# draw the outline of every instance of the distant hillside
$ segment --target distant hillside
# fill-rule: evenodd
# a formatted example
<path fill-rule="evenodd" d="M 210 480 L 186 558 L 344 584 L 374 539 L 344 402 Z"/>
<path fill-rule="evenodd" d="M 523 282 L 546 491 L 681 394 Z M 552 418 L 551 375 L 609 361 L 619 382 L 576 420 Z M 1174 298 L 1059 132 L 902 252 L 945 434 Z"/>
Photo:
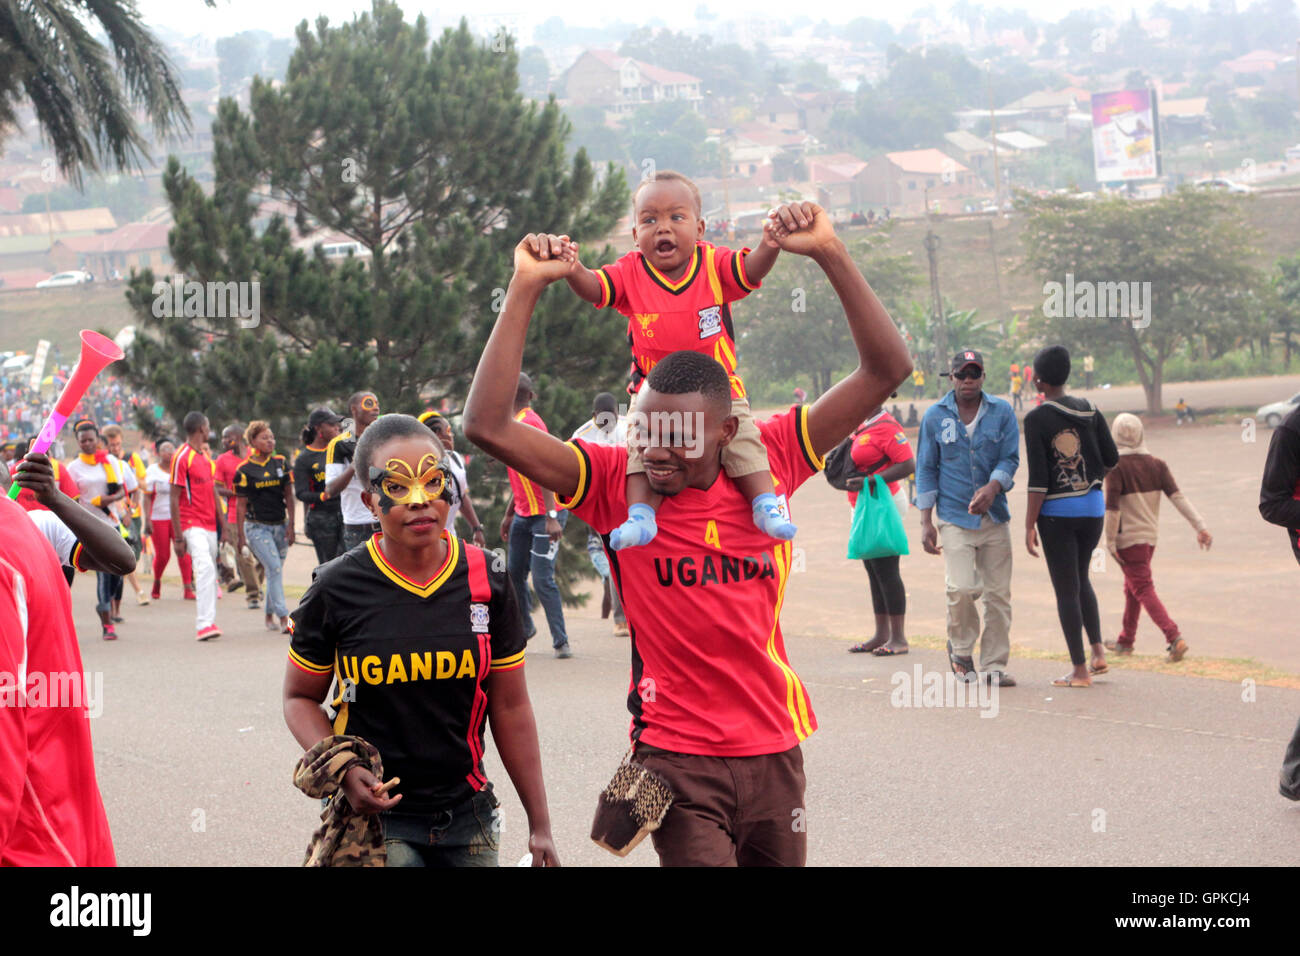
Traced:
<path fill-rule="evenodd" d="M 42 291 L 0 292 L 0 350 L 33 351 L 38 340 L 44 338 L 59 346 L 65 359 L 79 353 L 78 333 L 85 328 L 101 330 L 113 335 L 135 321 L 125 299 L 125 284 L 96 282 L 86 286 L 60 288 Z"/>
<path fill-rule="evenodd" d="M 922 242 L 928 226 L 940 238 L 939 273 L 941 292 L 959 308 L 977 308 L 982 318 L 997 320 L 1018 312 L 1038 310 L 1042 305 L 1041 280 L 1020 270 L 1022 259 L 1019 237 L 1024 220 L 984 216 L 934 220 L 898 220 L 889 242 L 890 251 L 911 254 L 922 277 L 928 277 L 928 267 Z M 124 284 L 17 293 L 0 293 L 0 350 L 32 350 L 39 338 L 48 338 L 60 345 L 65 355 L 76 353 L 78 331 L 83 328 L 101 328 L 112 334 L 134 321 L 124 299 Z M 1300 189 L 1261 194 L 1246 200 L 1249 222 L 1262 233 L 1257 242 L 1257 265 L 1267 270 L 1278 257 L 1300 252 Z M 621 251 L 629 245 L 626 235 L 609 240 Z M 918 288 L 918 297 L 928 297 L 927 283 Z M 846 237 L 859 232 L 859 228 L 843 227 Z"/>

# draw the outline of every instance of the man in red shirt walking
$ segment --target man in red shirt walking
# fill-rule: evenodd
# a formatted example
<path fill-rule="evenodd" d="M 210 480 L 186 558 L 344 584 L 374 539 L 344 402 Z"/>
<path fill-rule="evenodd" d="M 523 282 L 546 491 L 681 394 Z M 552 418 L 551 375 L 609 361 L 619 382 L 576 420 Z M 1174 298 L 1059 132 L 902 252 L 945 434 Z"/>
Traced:
<path fill-rule="evenodd" d="M 793 556 L 790 542 L 775 541 L 753 523 L 750 504 L 721 467 L 721 450 L 737 433 L 726 370 L 712 358 L 693 351 L 674 352 L 656 365 L 644 383 L 638 409 L 660 420 L 699 423 L 688 438 L 682 428 L 646 429 L 639 437 L 651 488 L 664 497 L 655 539 L 641 547 L 616 552 L 608 546 L 608 534 L 626 516 L 626 450 L 579 441 L 565 443 L 514 420 L 511 383 L 518 376 L 530 317 L 544 288 L 568 272 L 563 237 L 529 235 L 516 247 L 514 278 L 471 387 L 464 418 L 466 437 L 556 494 L 604 538 L 613 576 L 622 596 L 631 632 L 632 670 L 628 699 L 636 761 L 665 780 L 677 797 L 652 839 L 663 865 L 802 865 L 806 860 L 805 783 L 799 744 L 817 728 L 806 691 L 787 660 L 778 618 Z M 859 356 L 859 367 L 814 402 L 757 423 L 779 494 L 787 497 L 825 464 L 823 456 L 879 405 L 912 370 L 905 343 L 818 205 L 803 202 L 774 210 L 772 234 L 786 251 L 809 256 L 822 268 L 840 298 Z"/>
<path fill-rule="evenodd" d="M 224 505 L 225 518 L 220 537 L 230 548 L 234 555 L 239 578 L 218 560 L 217 571 L 223 586 L 232 593 L 242 586 L 247 588 L 247 606 L 251 609 L 260 608 L 261 580 L 266 574 L 255 557 L 237 546 L 237 497 L 234 484 L 235 474 L 247 457 L 247 449 L 241 425 L 231 423 L 222 430 L 223 451 L 215 460 L 216 493 Z"/>
<path fill-rule="evenodd" d="M 528 579 L 531 571 L 533 583 L 546 615 L 556 658 L 568 659 L 572 656 L 565 627 L 561 596 L 554 579 L 554 564 L 568 511 L 559 514 L 553 494 L 510 467 L 508 475 L 512 491 L 512 501 L 501 524 L 501 538 L 509 542 L 508 571 L 522 609 L 527 639 L 531 640 L 537 630 L 531 619 L 531 603 L 528 598 Z M 547 428 L 543 420 L 530 406 L 536 395 L 530 377 L 520 371 L 514 401 L 514 420 L 547 433 Z"/>
<path fill-rule="evenodd" d="M 215 623 L 216 597 L 217 523 L 219 516 L 214 488 L 213 464 L 209 455 L 208 439 L 210 432 L 208 418 L 196 410 L 188 414 L 182 423 L 188 440 L 174 454 L 171 473 L 171 518 L 174 546 L 178 557 L 190 554 L 196 594 L 196 640 L 205 641 L 222 635 Z"/>

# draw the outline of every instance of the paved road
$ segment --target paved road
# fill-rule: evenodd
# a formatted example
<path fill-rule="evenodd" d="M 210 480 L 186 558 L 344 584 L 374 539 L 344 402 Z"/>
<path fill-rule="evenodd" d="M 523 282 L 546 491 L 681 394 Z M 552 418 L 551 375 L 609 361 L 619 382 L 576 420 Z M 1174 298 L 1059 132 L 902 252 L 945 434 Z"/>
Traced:
<path fill-rule="evenodd" d="M 1300 713 L 1300 691 L 1260 686 L 1255 702 L 1244 702 L 1239 684 L 1115 670 L 1090 690 L 1059 691 L 1047 684 L 1063 667 L 1055 661 L 1014 661 L 1021 686 L 1001 692 L 992 719 L 976 708 L 892 706 L 893 674 L 942 668 L 941 653 L 919 650 L 901 661 L 865 660 L 846 654 L 844 640 L 806 635 L 788 618 L 790 656 L 808 686 L 822 729 L 805 744 L 809 791 L 806 810 L 811 864 L 1222 865 L 1295 865 L 1300 844 L 1300 807 L 1277 796 L 1276 779 L 1282 751 Z M 193 640 L 193 606 L 171 596 L 147 608 L 128 607 L 117 643 L 101 642 L 92 612 L 94 579 L 82 576 L 72 597 L 87 670 L 104 674 L 103 712 L 92 722 L 99 778 L 122 865 L 296 865 L 316 822 L 317 808 L 289 782 L 298 751 L 282 721 L 280 699 L 286 638 L 262 630 L 261 612 L 246 610 L 237 594 L 219 603 L 224 638 L 202 645 Z M 627 646 L 587 609 L 571 615 L 575 659 L 557 662 L 546 649 L 544 621 L 526 670 L 539 723 L 554 829 L 562 860 L 571 865 L 655 865 L 648 843 L 622 863 L 595 847 L 587 836 L 597 794 L 625 750 Z M 525 851 L 524 815 L 491 746 L 487 763 L 505 808 L 502 861 L 515 862 Z"/>

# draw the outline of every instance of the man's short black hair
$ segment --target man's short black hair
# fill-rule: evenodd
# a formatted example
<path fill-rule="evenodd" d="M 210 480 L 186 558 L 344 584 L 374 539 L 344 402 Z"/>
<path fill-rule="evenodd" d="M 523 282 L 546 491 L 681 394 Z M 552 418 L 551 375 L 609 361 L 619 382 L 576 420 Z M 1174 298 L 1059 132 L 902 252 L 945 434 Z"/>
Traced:
<path fill-rule="evenodd" d="M 352 394 L 348 400 L 348 405 L 349 411 L 355 415 L 355 410 L 359 408 L 362 401 L 367 395 L 374 395 L 373 391 L 365 390 L 360 390 Z"/>
<path fill-rule="evenodd" d="M 363 490 L 370 490 L 369 470 L 375 450 L 384 443 L 396 438 L 421 437 L 430 440 L 437 446 L 440 460 L 446 451 L 432 430 L 413 416 L 402 414 L 389 414 L 380 417 L 366 429 L 357 443 L 354 454 L 355 471 Z"/>
<path fill-rule="evenodd" d="M 601 414 L 617 414 L 617 401 L 614 395 L 608 392 L 603 392 L 598 394 L 594 397 L 592 409 L 593 413 L 593 418 Z"/>
<path fill-rule="evenodd" d="M 715 359 L 701 353 L 685 350 L 672 353 L 655 365 L 646 380 L 646 386 L 661 394 L 685 394 L 698 392 L 721 409 L 729 410 L 731 405 L 731 385 L 727 372 Z"/>
<path fill-rule="evenodd" d="M 1063 345 L 1046 346 L 1038 352 L 1033 361 L 1034 377 L 1048 386 L 1064 386 L 1068 380 L 1071 369 L 1070 353 Z"/>
<path fill-rule="evenodd" d="M 202 412 L 194 411 L 187 414 L 183 420 L 182 426 L 187 436 L 196 433 L 202 426 L 207 421 L 207 417 Z"/>
<path fill-rule="evenodd" d="M 527 373 L 521 372 L 518 379 L 515 397 L 515 405 L 520 406 L 527 405 L 535 394 L 535 389 L 532 381 L 530 377 Z"/>

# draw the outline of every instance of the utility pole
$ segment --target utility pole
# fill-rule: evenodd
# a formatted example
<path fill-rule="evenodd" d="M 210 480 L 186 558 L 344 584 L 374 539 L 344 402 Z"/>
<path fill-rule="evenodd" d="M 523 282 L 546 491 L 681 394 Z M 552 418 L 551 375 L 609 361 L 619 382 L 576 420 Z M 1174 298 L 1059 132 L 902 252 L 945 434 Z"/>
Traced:
<path fill-rule="evenodd" d="M 995 183 L 995 203 L 999 216 L 1002 212 L 1001 193 L 1001 185 L 999 165 L 996 118 L 991 70 L 991 61 L 986 61 L 988 68 L 988 82 L 991 131 L 990 136 L 992 147 L 993 171 Z"/>
<path fill-rule="evenodd" d="M 937 254 L 940 244 L 940 238 L 928 228 L 923 244 L 928 256 L 932 302 L 932 319 L 934 331 L 935 369 L 945 369 L 948 352 L 945 315 L 940 291 Z"/>

